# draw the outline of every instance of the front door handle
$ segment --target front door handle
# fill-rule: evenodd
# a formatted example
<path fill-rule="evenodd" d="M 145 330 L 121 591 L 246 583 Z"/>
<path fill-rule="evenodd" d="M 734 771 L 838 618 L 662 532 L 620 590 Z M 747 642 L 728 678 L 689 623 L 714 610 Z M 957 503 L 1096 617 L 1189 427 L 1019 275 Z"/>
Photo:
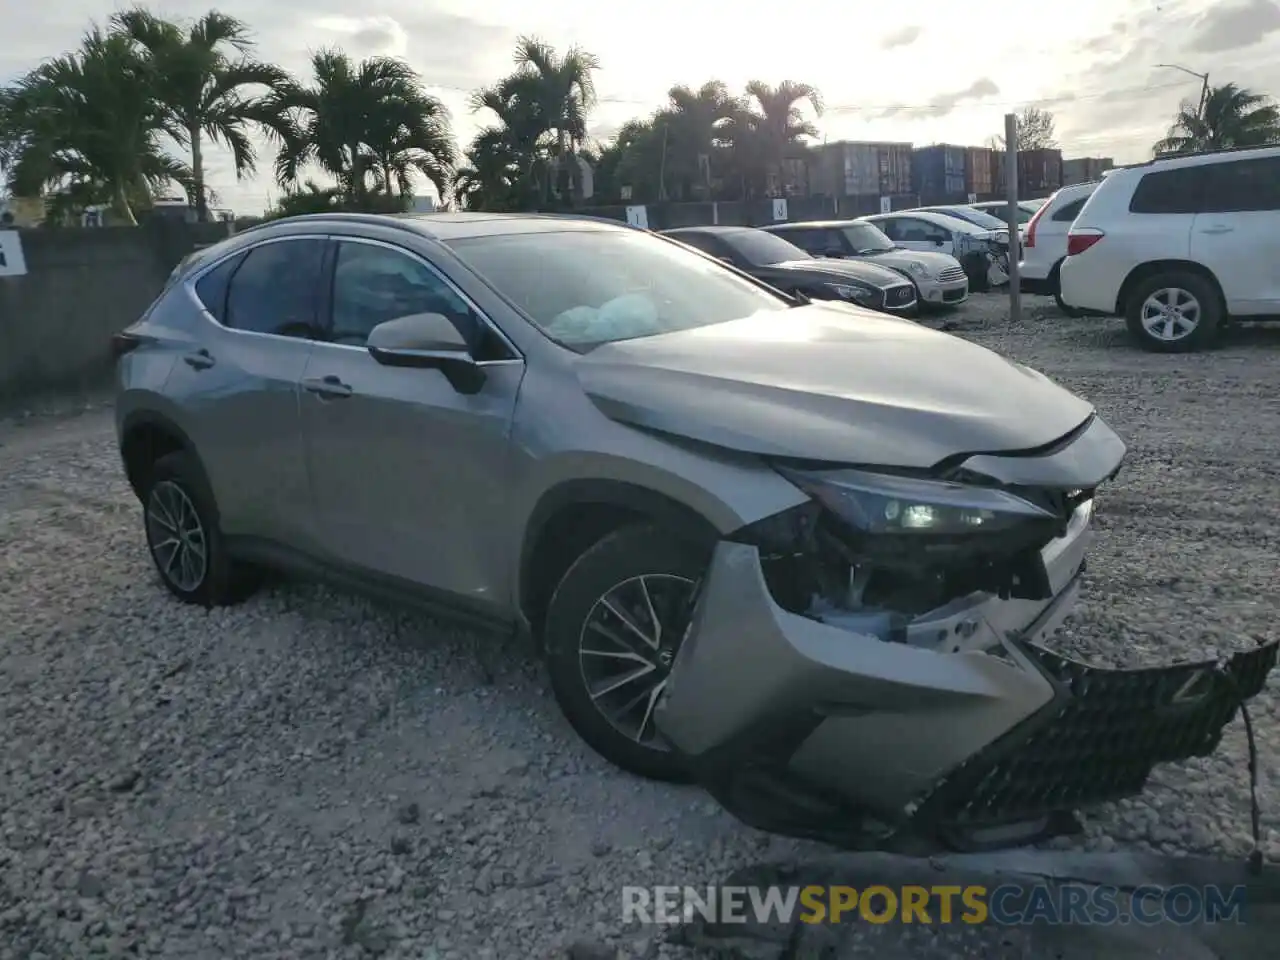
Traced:
<path fill-rule="evenodd" d="M 336 375 L 329 375 L 322 378 L 312 378 L 303 380 L 303 385 L 306 390 L 326 399 L 339 399 L 349 397 L 353 394 L 353 388 L 339 379 Z"/>
<path fill-rule="evenodd" d="M 192 353 L 186 354 L 183 358 L 184 362 L 194 369 L 199 370 L 207 369 L 213 366 L 216 362 L 208 350 L 203 348 Z"/>
<path fill-rule="evenodd" d="M 1225 225 L 1216 225 L 1211 227 L 1205 228 L 1200 231 L 1205 234 L 1216 235 L 1232 232 L 1235 228 Z"/>

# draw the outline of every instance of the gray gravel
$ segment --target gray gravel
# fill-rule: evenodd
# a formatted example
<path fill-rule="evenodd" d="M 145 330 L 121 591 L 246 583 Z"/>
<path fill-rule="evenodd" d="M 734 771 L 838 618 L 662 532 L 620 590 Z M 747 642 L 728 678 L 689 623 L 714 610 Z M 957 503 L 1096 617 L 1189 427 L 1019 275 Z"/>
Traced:
<path fill-rule="evenodd" d="M 0 427 L 0 959 L 51 960 L 92 954 L 202 958 L 401 957 L 405 958 L 686 957 L 652 931 L 619 928 L 622 884 L 707 883 L 739 866 L 817 849 L 744 829 L 697 790 L 645 784 L 614 771 L 580 745 L 561 718 L 528 651 L 495 644 L 421 618 L 309 585 L 277 586 L 238 608 L 204 614 L 171 601 L 155 581 L 143 544 L 139 511 L 122 478 L 106 412 L 93 409 L 66 418 L 41 414 Z M 1066 320 L 1033 299 L 1027 321 L 1010 329 L 999 298 L 978 296 L 952 319 L 970 337 L 1039 368 L 1091 399 L 1131 445 L 1127 469 L 1105 494 L 1083 605 L 1059 643 L 1069 651 L 1111 665 L 1201 656 L 1276 636 L 1280 512 L 1274 466 L 1280 443 L 1280 329 L 1243 330 L 1222 351 L 1182 358 L 1145 356 L 1129 348 L 1117 323 Z M 1239 722 L 1211 759 L 1161 770 L 1143 798 L 1095 813 L 1081 847 L 1242 854 L 1249 846 L 1244 736 Z M 1273 684 L 1254 704 L 1268 853 L 1280 859 L 1280 709 Z"/>

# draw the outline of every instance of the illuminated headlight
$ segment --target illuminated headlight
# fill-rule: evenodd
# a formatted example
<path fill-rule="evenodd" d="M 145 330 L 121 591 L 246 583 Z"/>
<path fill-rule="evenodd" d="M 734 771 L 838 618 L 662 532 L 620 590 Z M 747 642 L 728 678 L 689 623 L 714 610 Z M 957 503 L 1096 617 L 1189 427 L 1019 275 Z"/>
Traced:
<path fill-rule="evenodd" d="M 870 303 L 878 299 L 877 291 L 873 288 L 867 286 L 846 284 L 832 284 L 826 284 L 828 289 L 843 299 L 852 300 L 858 303 Z"/>
<path fill-rule="evenodd" d="M 947 482 L 853 470 L 800 470 L 778 466 L 780 473 L 853 528 L 868 534 L 921 535 L 959 535 L 1006 530 L 1029 521 L 1056 521 L 1055 515 L 1005 490 Z"/>

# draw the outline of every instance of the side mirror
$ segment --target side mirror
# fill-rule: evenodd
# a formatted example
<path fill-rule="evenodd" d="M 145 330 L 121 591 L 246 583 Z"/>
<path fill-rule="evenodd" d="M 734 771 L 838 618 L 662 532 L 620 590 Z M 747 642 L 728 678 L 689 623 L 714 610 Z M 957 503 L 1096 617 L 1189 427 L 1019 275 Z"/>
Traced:
<path fill-rule="evenodd" d="M 946 242 L 944 239 L 939 238 L 934 241 L 936 245 L 941 246 Z"/>
<path fill-rule="evenodd" d="M 404 316 L 377 325 L 368 336 L 365 347 L 378 363 L 388 366 L 439 369 L 459 393 L 469 394 L 477 393 L 485 381 L 484 372 L 471 355 L 467 342 L 454 324 L 441 313 L 423 313 Z"/>

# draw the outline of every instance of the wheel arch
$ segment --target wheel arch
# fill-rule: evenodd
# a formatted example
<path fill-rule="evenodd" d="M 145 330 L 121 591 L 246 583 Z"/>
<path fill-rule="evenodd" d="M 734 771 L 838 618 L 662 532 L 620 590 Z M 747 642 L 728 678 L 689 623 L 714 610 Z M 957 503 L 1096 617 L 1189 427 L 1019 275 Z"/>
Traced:
<path fill-rule="evenodd" d="M 647 521 L 658 523 L 672 530 L 675 535 L 704 547 L 715 543 L 722 535 L 714 523 L 698 510 L 666 494 L 624 480 L 602 479 L 569 479 L 542 493 L 528 519 L 520 551 L 517 585 L 517 607 L 540 645 L 542 624 L 552 593 L 573 561 L 600 538 L 628 524 Z"/>
<path fill-rule="evenodd" d="M 1207 280 L 1214 287 L 1224 319 L 1227 312 L 1225 298 L 1222 285 L 1212 270 L 1201 264 L 1194 261 L 1181 259 L 1163 259 L 1144 263 L 1132 269 L 1123 282 L 1118 292 L 1115 307 L 1116 316 L 1124 317 L 1127 313 L 1128 299 L 1135 287 L 1145 280 L 1155 275 L 1166 272 L 1187 272 L 1195 274 Z"/>
<path fill-rule="evenodd" d="M 146 469 L 166 454 L 181 451 L 191 456 L 207 488 L 209 482 L 208 473 L 189 435 L 170 418 L 159 412 L 140 410 L 130 413 L 124 420 L 120 433 L 120 448 L 127 479 L 136 496 L 141 498 Z"/>

